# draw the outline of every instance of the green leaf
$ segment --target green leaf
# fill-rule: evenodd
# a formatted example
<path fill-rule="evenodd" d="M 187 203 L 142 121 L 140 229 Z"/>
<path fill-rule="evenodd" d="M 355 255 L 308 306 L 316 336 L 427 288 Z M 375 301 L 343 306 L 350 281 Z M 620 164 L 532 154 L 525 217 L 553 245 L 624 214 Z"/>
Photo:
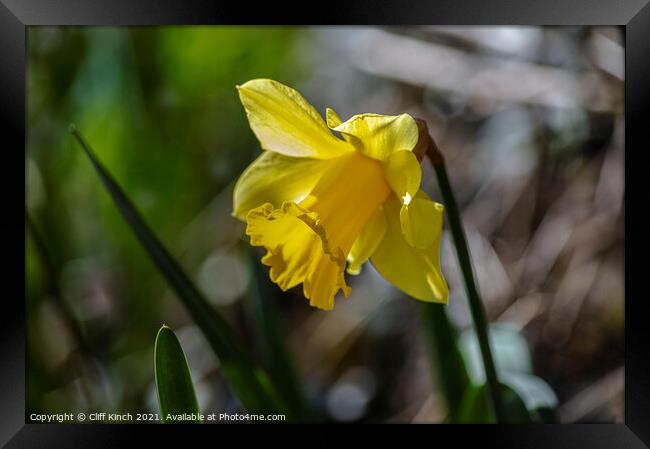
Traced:
<path fill-rule="evenodd" d="M 461 354 L 458 347 L 456 331 L 447 314 L 445 305 L 428 303 L 422 305 L 422 319 L 423 329 L 428 342 L 431 355 L 432 366 L 435 373 L 436 381 L 445 400 L 449 415 L 449 422 L 457 422 L 459 417 L 461 402 L 465 393 L 470 386 L 469 376 Z"/>
<path fill-rule="evenodd" d="M 529 349 L 526 340 L 516 327 L 506 324 L 490 325 L 488 332 L 490 345 L 493 350 L 497 374 L 500 375 L 506 372 L 520 372 L 532 374 L 532 363 Z M 466 361 L 471 379 L 476 384 L 481 384 L 486 380 L 479 345 L 473 330 L 469 329 L 460 336 L 459 346 Z"/>
<path fill-rule="evenodd" d="M 534 421 L 539 422 L 555 422 L 555 411 L 558 405 L 558 401 L 557 397 L 550 386 L 542 379 L 536 376 L 530 374 L 514 372 L 509 372 L 503 374 L 500 378 L 501 382 L 506 385 L 519 396 L 532 416 Z"/>
<path fill-rule="evenodd" d="M 174 290 L 196 323 L 201 329 L 220 360 L 225 375 L 245 408 L 251 413 L 286 412 L 285 402 L 279 397 L 267 374 L 256 365 L 234 331 L 208 302 L 155 235 L 149 228 L 122 189 L 98 159 L 75 127 L 71 125 L 70 130 L 88 157 L 103 184 L 124 218 L 158 269 Z"/>
<path fill-rule="evenodd" d="M 461 402 L 457 423 L 470 423 L 474 424 L 483 423 L 497 423 L 488 401 L 487 391 L 485 383 L 480 385 L 471 385 L 466 391 Z M 501 396 L 503 401 L 503 405 L 509 424 L 532 423 L 533 419 L 519 395 L 506 385 L 501 384 Z"/>
<path fill-rule="evenodd" d="M 188 364 L 182 348 L 174 332 L 164 324 L 160 329 L 155 340 L 154 355 L 154 369 L 158 400 L 163 423 L 201 423 L 200 412 Z"/>
<path fill-rule="evenodd" d="M 494 350 L 496 370 L 500 382 L 511 397 L 510 401 L 521 402 L 528 411 L 529 418 L 536 422 L 552 422 L 558 402 L 557 398 L 551 387 L 542 379 L 533 375 L 531 356 L 528 344 L 518 328 L 508 324 L 490 325 L 489 332 L 490 345 Z M 462 335 L 459 340 L 459 346 L 468 366 L 471 381 L 476 385 L 481 385 L 486 381 L 479 348 L 474 332 L 470 330 Z M 464 413 L 470 413 L 466 409 Z"/>

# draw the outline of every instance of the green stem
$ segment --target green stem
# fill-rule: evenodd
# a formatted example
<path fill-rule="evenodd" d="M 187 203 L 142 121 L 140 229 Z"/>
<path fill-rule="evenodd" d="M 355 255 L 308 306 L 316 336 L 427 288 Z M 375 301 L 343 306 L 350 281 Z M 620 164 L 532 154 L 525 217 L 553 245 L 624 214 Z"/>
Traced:
<path fill-rule="evenodd" d="M 426 154 L 429 158 L 436 173 L 448 220 L 455 246 L 459 264 L 464 280 L 465 288 L 476 333 L 483 361 L 490 401 L 498 423 L 506 422 L 500 391 L 500 387 L 493 358 L 489 343 L 485 310 L 481 301 L 474 275 L 466 237 L 463 227 L 458 206 L 449 181 L 443 156 L 426 130 L 426 136 L 429 140 L 426 150 Z"/>

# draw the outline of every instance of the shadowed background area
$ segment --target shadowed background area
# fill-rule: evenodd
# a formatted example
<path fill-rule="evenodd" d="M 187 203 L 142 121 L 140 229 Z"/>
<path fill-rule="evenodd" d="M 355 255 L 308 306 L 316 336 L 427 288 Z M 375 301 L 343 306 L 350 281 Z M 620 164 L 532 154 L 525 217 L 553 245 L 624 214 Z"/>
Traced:
<path fill-rule="evenodd" d="M 299 287 L 284 294 L 271 281 L 244 237 L 244 225 L 231 217 L 233 182 L 260 151 L 234 87 L 254 78 L 272 78 L 298 89 L 322 114 L 329 105 L 345 120 L 356 113 L 409 114 L 425 120 L 447 160 L 449 174 L 460 205 L 476 272 L 489 319 L 499 330 L 497 358 L 520 360 L 529 356 L 532 371 L 552 388 L 557 401 L 553 420 L 561 422 L 623 422 L 624 141 L 623 126 L 624 47 L 621 29 L 597 27 L 424 27 L 406 28 L 158 27 L 126 28 L 30 27 L 28 32 L 27 229 L 27 413 L 60 411 L 157 412 L 153 367 L 153 345 L 157 330 L 164 322 L 175 329 L 188 358 L 201 410 L 208 412 L 238 411 L 241 406 L 223 379 L 218 362 L 204 338 L 132 235 L 67 129 L 73 121 L 155 231 L 207 297 L 262 360 L 253 304 L 261 298 L 277 307 L 280 324 L 305 394 L 332 420 L 350 422 L 444 422 L 447 414 L 436 380 L 440 369 L 429 361 L 420 305 L 388 284 L 367 264 L 359 277 L 347 277 L 353 290 L 350 298 L 338 297 L 333 313 L 310 308 Z M 453 247 L 445 231 L 441 259 L 450 290 L 448 313 L 457 327 L 470 371 L 472 346 L 463 332 L 472 325 Z M 424 162 L 423 189 L 441 202 L 432 168 Z"/>

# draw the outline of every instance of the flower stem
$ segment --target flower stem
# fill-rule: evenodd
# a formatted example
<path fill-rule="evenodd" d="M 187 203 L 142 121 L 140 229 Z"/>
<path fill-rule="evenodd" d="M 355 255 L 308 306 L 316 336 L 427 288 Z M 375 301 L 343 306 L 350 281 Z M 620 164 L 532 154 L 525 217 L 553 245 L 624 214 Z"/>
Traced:
<path fill-rule="evenodd" d="M 474 275 L 466 237 L 463 227 L 458 206 L 450 184 L 444 159 L 435 142 L 429 133 L 426 125 L 423 121 L 417 120 L 420 131 L 420 141 L 418 145 L 424 143 L 424 153 L 430 160 L 435 171 L 442 197 L 444 201 L 445 209 L 455 246 L 459 264 L 464 280 L 465 288 L 476 333 L 482 357 L 486 377 L 488 396 L 498 423 L 505 423 L 505 415 L 501 398 L 500 388 L 493 357 L 489 343 L 485 310 L 481 301 Z"/>

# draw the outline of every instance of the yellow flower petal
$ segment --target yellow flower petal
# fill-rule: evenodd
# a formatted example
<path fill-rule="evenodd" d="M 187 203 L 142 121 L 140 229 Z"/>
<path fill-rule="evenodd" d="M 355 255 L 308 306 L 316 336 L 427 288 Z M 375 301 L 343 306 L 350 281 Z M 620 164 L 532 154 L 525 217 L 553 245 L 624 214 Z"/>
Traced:
<path fill-rule="evenodd" d="M 325 172 L 312 192 L 299 205 L 315 212 L 320 216 L 322 224 L 327 231 L 330 238 L 347 255 L 359 235 L 377 209 L 379 209 L 391 192 L 390 188 L 384 177 L 382 164 L 378 161 L 368 158 L 357 152 L 332 160 L 332 164 Z"/>
<path fill-rule="evenodd" d="M 342 121 L 338 115 L 334 110 L 330 108 L 326 108 L 326 119 L 328 127 L 333 128 L 337 127 L 338 126 L 342 123 Z"/>
<path fill-rule="evenodd" d="M 355 241 L 347 257 L 348 262 L 347 273 L 352 275 L 356 275 L 360 274 L 362 265 L 374 252 L 384 237 L 386 230 L 386 220 L 383 211 L 378 209 L 368 221 L 358 237 Z"/>
<path fill-rule="evenodd" d="M 352 149 L 349 144 L 333 135 L 317 111 L 294 89 L 272 80 L 266 79 L 254 79 L 238 87 L 240 98 L 246 111 L 251 128 L 259 140 L 264 149 L 295 157 L 309 157 L 319 159 L 326 159 L 338 156 Z"/>
<path fill-rule="evenodd" d="M 289 157 L 275 152 L 264 151 L 253 163 L 246 168 L 235 184 L 233 195 L 233 216 L 245 221 L 246 214 L 252 209 L 268 202 L 278 208 L 286 201 L 298 202 L 309 194 L 331 162 L 317 159 Z"/>
<path fill-rule="evenodd" d="M 394 192 L 404 203 L 408 204 L 416 195 L 420 187 L 422 172 L 420 164 L 415 154 L 410 151 L 404 150 L 400 150 L 391 154 L 384 163 L 384 173 L 389 184 Z"/>
<path fill-rule="evenodd" d="M 324 230 L 318 223 L 319 219 L 318 215 L 290 202 L 285 202 L 280 209 L 274 209 L 270 202 L 250 211 L 247 217 L 248 224 L 246 232 L 251 238 L 251 245 L 264 247 L 268 252 L 262 259 L 262 263 L 270 267 L 270 277 L 282 290 L 288 290 L 302 282 L 304 296 L 309 299 L 311 305 L 325 310 L 332 310 L 334 303 L 334 297 L 340 288 L 347 297 L 350 291 L 343 276 L 344 256 L 340 250 L 336 253 L 329 247 Z"/>
<path fill-rule="evenodd" d="M 247 216 L 247 234 L 251 236 L 251 245 L 265 247 L 268 252 L 261 262 L 271 267 L 270 278 L 283 289 L 288 289 L 302 282 L 304 295 L 313 306 L 328 310 L 333 307 L 334 297 L 341 288 L 347 296 L 349 290 L 343 278 L 346 258 L 356 240 L 375 212 L 379 209 L 391 192 L 390 188 L 384 178 L 382 164 L 357 152 L 353 152 L 327 162 L 328 166 L 311 192 L 300 203 L 284 202 L 279 210 L 267 203 L 250 211 Z"/>
<path fill-rule="evenodd" d="M 418 249 L 425 249 L 434 244 L 440 237 L 439 233 L 431 231 L 439 225 L 441 227 L 442 223 L 444 208 L 442 204 L 432 201 L 425 192 L 420 190 L 409 202 L 403 202 L 400 212 L 400 222 L 403 235 L 408 244 Z"/>
<path fill-rule="evenodd" d="M 425 250 L 417 249 L 408 244 L 402 233 L 399 216 L 400 210 L 400 200 L 392 194 L 384 204 L 384 210 L 387 222 L 387 229 L 384 238 L 370 259 L 373 265 L 385 279 L 407 294 L 419 300 L 429 302 L 446 303 L 448 299 L 448 288 L 444 278 L 441 273 L 439 257 L 442 226 L 442 214 L 435 220 L 429 223 L 430 232 L 436 236 L 435 243 Z"/>
<path fill-rule="evenodd" d="M 399 150 L 406 150 L 411 151 L 418 141 L 418 128 L 414 119 L 406 113 L 398 116 L 389 116 L 374 114 L 362 114 L 354 116 L 347 121 L 332 128 L 334 130 L 348 136 L 348 140 L 363 154 L 374 159 L 383 161 L 392 153 Z"/>

